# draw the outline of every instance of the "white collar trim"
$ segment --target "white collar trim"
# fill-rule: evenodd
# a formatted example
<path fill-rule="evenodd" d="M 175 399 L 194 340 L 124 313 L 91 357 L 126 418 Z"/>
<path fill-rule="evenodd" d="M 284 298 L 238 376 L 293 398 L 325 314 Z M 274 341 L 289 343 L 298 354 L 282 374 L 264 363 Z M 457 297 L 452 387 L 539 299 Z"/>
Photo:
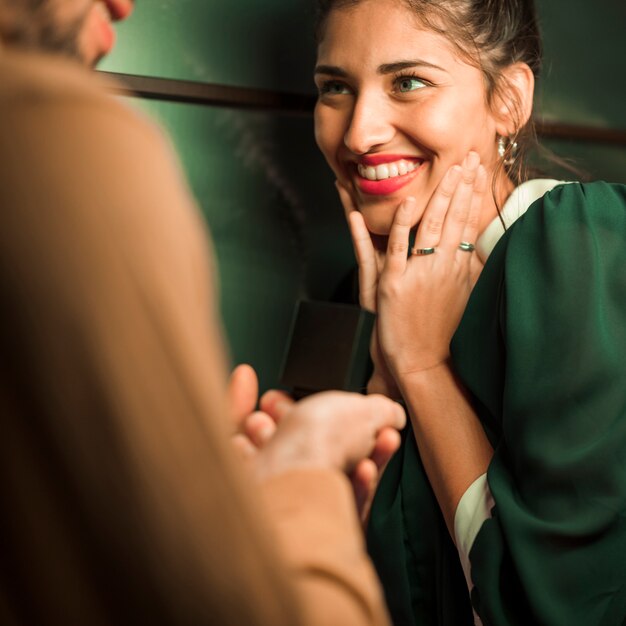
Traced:
<path fill-rule="evenodd" d="M 566 182 L 553 179 L 534 179 L 525 182 L 515 188 L 505 203 L 501 211 L 502 221 L 498 215 L 486 228 L 477 239 L 476 249 L 480 258 L 484 263 L 504 233 L 503 221 L 508 229 L 520 216 L 524 214 L 531 204 L 558 185 Z"/>

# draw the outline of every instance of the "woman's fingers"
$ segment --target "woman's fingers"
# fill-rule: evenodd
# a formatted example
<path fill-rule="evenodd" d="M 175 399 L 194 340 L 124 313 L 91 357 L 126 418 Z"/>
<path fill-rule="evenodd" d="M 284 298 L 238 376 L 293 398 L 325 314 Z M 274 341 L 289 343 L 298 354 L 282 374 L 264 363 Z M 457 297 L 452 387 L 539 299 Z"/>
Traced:
<path fill-rule="evenodd" d="M 376 290 L 378 282 L 379 268 L 376 251 L 373 244 L 371 236 L 362 216 L 355 206 L 348 189 L 337 180 L 335 184 L 342 203 L 347 221 L 349 226 L 355 254 L 359 268 L 359 293 L 361 306 L 372 311 L 376 311 Z"/>
<path fill-rule="evenodd" d="M 480 221 L 485 194 L 487 190 L 487 175 L 486 170 L 483 165 L 479 165 L 476 174 L 470 208 L 462 236 L 462 241 L 475 244 L 478 238 L 479 232 Z"/>
<path fill-rule="evenodd" d="M 379 268 L 375 249 L 372 243 L 370 234 L 362 216 L 359 212 L 352 212 L 349 217 L 349 224 L 358 265 L 359 269 L 359 293 L 360 303 L 362 307 L 372 311 L 376 311 L 376 295 L 379 276 Z"/>
<path fill-rule="evenodd" d="M 244 426 L 244 433 L 252 443 L 258 448 L 263 447 L 273 436 L 277 428 L 276 422 L 267 414 L 261 411 L 256 411 L 249 416 L 245 421 Z"/>
<path fill-rule="evenodd" d="M 390 231 L 385 259 L 385 271 L 394 274 L 399 274 L 403 273 L 406 267 L 409 247 L 409 239 L 410 231 L 413 225 L 413 221 L 416 203 L 415 198 L 408 196 L 401 203 L 396 211 Z"/>
<path fill-rule="evenodd" d="M 265 392 L 260 399 L 260 410 L 271 417 L 278 424 L 291 409 L 295 403 L 294 399 L 286 393 L 284 391 L 272 389 Z"/>
<path fill-rule="evenodd" d="M 377 269 L 375 251 L 372 243 L 370 234 L 365 223 L 362 214 L 355 211 L 349 215 L 348 221 L 355 251 L 355 254 L 360 268 L 370 271 L 376 272 Z"/>
<path fill-rule="evenodd" d="M 425 251 L 438 247 L 441 237 L 444 223 L 463 170 L 461 166 L 455 165 L 449 169 L 433 194 L 427 206 L 417 231 L 414 246 L 414 251 L 424 250 Z"/>
<path fill-rule="evenodd" d="M 335 181 L 335 186 L 338 192 L 344 211 L 347 220 L 348 220 L 349 214 L 357 210 L 349 191 L 339 180 Z"/>
<path fill-rule="evenodd" d="M 474 198 L 474 189 L 481 157 L 475 152 L 470 152 L 465 159 L 462 166 L 462 173 L 450 202 L 450 206 L 445 218 L 439 246 L 443 250 L 453 252 L 457 250 L 464 237 Z M 475 237 L 467 243 L 475 244 Z"/>
<path fill-rule="evenodd" d="M 370 457 L 359 462 L 352 473 L 352 480 L 357 506 L 362 523 L 366 525 L 377 486 L 384 470 L 394 453 L 399 449 L 401 442 L 400 432 L 392 428 L 384 428 L 378 433 L 374 449 Z"/>
<path fill-rule="evenodd" d="M 378 434 L 376 442 L 371 458 L 380 472 L 382 472 L 390 460 L 393 455 L 399 448 L 401 444 L 401 437 L 399 432 L 392 428 L 383 428 Z"/>
<path fill-rule="evenodd" d="M 379 474 L 376 464 L 370 459 L 364 459 L 357 464 L 351 475 L 351 480 L 353 488 L 357 510 L 362 524 L 366 524 L 375 492 L 379 479 Z"/>
<path fill-rule="evenodd" d="M 259 450 L 250 440 L 245 434 L 236 434 L 231 439 L 231 444 L 235 452 L 239 458 L 245 461 L 253 458 Z"/>

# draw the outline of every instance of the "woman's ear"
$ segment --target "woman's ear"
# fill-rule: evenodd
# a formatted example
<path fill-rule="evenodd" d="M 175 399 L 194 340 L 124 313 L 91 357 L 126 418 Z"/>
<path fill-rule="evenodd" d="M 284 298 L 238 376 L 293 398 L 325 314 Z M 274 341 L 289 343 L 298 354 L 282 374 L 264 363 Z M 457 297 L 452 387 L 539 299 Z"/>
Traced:
<path fill-rule="evenodd" d="M 533 72 L 527 64 L 520 62 L 511 65 L 504 69 L 497 88 L 493 103 L 497 134 L 508 138 L 512 136 L 527 123 L 532 113 L 534 89 L 535 82 Z"/>

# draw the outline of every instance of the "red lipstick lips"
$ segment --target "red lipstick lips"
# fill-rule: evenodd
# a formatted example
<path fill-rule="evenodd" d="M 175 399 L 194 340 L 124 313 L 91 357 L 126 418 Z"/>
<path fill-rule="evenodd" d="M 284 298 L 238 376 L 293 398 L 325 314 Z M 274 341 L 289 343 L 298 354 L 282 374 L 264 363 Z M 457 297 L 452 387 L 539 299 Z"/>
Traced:
<path fill-rule="evenodd" d="M 416 157 L 409 157 L 401 155 L 383 154 L 362 156 L 359 160 L 357 166 L 357 174 L 356 185 L 362 193 L 373 195 L 391 195 L 412 181 L 420 170 L 424 160 Z M 372 176 L 377 177 L 372 181 Z"/>

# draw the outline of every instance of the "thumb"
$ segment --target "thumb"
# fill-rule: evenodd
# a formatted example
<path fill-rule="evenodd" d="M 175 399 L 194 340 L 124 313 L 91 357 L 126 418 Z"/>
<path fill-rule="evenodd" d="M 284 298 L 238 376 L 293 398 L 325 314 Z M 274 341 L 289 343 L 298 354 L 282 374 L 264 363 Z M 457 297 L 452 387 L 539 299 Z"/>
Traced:
<path fill-rule="evenodd" d="M 255 410 L 258 397 L 258 379 L 255 370 L 249 365 L 243 364 L 236 367 L 231 374 L 227 387 L 227 399 L 229 406 L 236 428 L 240 428 L 247 417 Z"/>
<path fill-rule="evenodd" d="M 388 427 L 398 430 L 401 430 L 406 424 L 406 414 L 404 408 L 398 403 L 381 394 L 370 394 L 364 398 L 368 402 L 369 416 L 373 423 L 374 428 L 378 431 Z"/>

